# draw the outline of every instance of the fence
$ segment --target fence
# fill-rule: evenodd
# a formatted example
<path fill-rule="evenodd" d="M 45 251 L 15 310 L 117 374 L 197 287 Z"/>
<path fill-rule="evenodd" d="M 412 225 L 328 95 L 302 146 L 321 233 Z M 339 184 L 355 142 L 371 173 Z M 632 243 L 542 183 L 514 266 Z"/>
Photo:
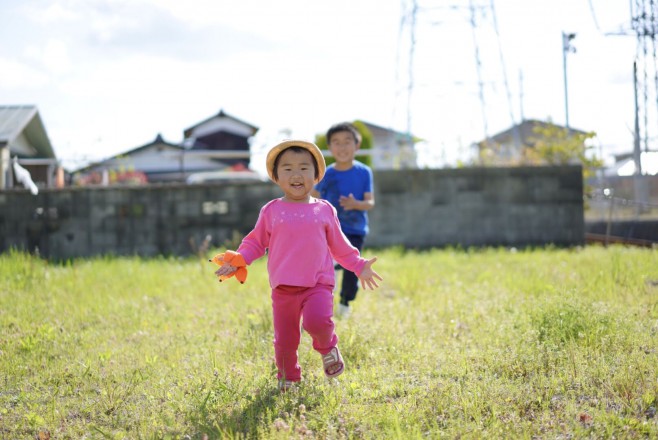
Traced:
<path fill-rule="evenodd" d="M 14 189 L 0 192 L 0 252 L 13 248 L 38 251 L 44 256 L 59 259 L 106 254 L 129 255 L 191 254 L 194 250 L 190 242 L 201 243 L 207 235 L 212 237 L 212 246 L 221 247 L 233 242 L 252 228 L 263 204 L 281 195 L 278 187 L 269 182 L 244 184 L 156 185 L 129 187 L 116 187 L 46 189 L 33 196 L 25 190 Z M 560 167 L 474 168 L 439 170 L 380 171 L 375 173 L 376 208 L 370 212 L 371 230 L 365 246 L 377 247 L 397 245 L 418 248 L 441 246 L 526 246 L 552 244 L 564 246 L 578 245 L 584 242 L 582 169 L 576 166 Z"/>
<path fill-rule="evenodd" d="M 591 241 L 598 241 L 606 244 L 613 243 L 625 243 L 646 246 L 652 246 L 658 242 L 658 203 L 643 201 L 615 196 L 613 188 L 604 188 L 591 193 L 588 199 L 585 213 L 586 221 L 586 238 Z"/>

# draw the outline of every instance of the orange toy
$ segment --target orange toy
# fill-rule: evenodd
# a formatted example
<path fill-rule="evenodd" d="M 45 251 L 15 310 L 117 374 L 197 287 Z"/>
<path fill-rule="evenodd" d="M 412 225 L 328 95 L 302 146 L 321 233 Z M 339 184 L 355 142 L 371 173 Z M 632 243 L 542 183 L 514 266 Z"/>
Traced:
<path fill-rule="evenodd" d="M 216 254 L 212 259 L 208 260 L 220 266 L 228 264 L 237 268 L 237 270 L 228 275 L 223 275 L 219 276 L 219 281 L 221 282 L 234 276 L 242 285 L 246 281 L 247 273 L 246 262 L 240 253 L 228 250 L 224 253 Z"/>

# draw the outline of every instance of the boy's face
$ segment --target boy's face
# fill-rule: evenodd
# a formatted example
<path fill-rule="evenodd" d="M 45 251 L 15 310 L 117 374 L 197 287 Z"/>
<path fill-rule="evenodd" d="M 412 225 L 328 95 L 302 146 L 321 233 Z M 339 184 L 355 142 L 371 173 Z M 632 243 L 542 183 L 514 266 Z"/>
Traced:
<path fill-rule="evenodd" d="M 341 131 L 332 135 L 328 146 L 337 163 L 341 164 L 350 163 L 354 160 L 355 154 L 359 147 L 359 145 L 350 131 Z"/>
<path fill-rule="evenodd" d="M 309 200 L 310 194 L 316 182 L 315 177 L 315 166 L 310 152 L 306 151 L 296 152 L 289 149 L 283 152 L 278 160 L 277 171 L 277 184 L 284 192 L 286 201 L 301 202 L 305 202 Z"/>

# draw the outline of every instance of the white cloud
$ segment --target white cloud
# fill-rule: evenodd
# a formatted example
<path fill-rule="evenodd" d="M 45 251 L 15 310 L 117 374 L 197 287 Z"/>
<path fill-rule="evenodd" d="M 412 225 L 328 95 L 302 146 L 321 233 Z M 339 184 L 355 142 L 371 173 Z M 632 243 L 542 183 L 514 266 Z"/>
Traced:
<path fill-rule="evenodd" d="M 56 39 L 48 39 L 43 46 L 30 45 L 26 47 L 25 56 L 37 64 L 41 65 L 49 72 L 53 74 L 61 74 L 71 71 L 71 62 L 67 45 L 64 41 Z"/>
<path fill-rule="evenodd" d="M 26 2 L 22 5 L 26 12 L 26 15 L 37 22 L 45 25 L 55 23 L 66 21 L 75 21 L 81 17 L 79 8 L 74 7 L 76 2 L 54 1 L 46 6 L 33 4 Z"/>
<path fill-rule="evenodd" d="M 8 91 L 12 89 L 21 88 L 29 89 L 38 88 L 45 85 L 49 82 L 49 78 L 47 74 L 37 69 L 27 65 L 21 62 L 0 57 L 0 90 L 4 90 Z"/>

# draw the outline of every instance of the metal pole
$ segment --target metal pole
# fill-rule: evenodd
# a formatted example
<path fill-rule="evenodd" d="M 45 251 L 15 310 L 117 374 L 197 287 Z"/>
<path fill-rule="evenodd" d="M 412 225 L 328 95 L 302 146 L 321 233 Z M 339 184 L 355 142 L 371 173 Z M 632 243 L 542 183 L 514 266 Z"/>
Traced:
<path fill-rule="evenodd" d="M 644 188 L 642 176 L 641 150 L 640 141 L 639 111 L 638 102 L 637 77 L 637 61 L 634 61 L 633 65 L 634 85 L 634 101 L 635 107 L 634 130 L 634 142 L 633 157 L 635 165 L 635 172 L 633 177 L 635 205 L 635 213 L 637 218 L 642 213 L 643 205 L 642 203 L 646 202 L 647 198 Z"/>
<path fill-rule="evenodd" d="M 566 34 L 562 31 L 563 49 L 563 73 L 564 91 L 565 113 L 565 123 L 567 128 L 569 128 L 569 122 L 568 101 L 568 94 L 567 71 L 567 59 L 566 55 L 567 53 L 567 49 Z"/>
<path fill-rule="evenodd" d="M 566 128 L 570 128 L 569 121 L 569 115 L 568 92 L 567 69 L 567 53 L 574 50 L 574 48 L 570 46 L 570 41 L 575 37 L 575 33 L 568 33 L 562 32 L 563 63 L 563 73 L 564 89 L 565 111 L 565 124 Z"/>
<path fill-rule="evenodd" d="M 614 208 L 614 193 L 612 189 L 607 189 L 607 187 L 604 191 L 604 195 L 609 199 L 608 214 L 606 229 L 605 240 L 605 246 L 608 246 L 611 233 L 612 219 Z"/>

